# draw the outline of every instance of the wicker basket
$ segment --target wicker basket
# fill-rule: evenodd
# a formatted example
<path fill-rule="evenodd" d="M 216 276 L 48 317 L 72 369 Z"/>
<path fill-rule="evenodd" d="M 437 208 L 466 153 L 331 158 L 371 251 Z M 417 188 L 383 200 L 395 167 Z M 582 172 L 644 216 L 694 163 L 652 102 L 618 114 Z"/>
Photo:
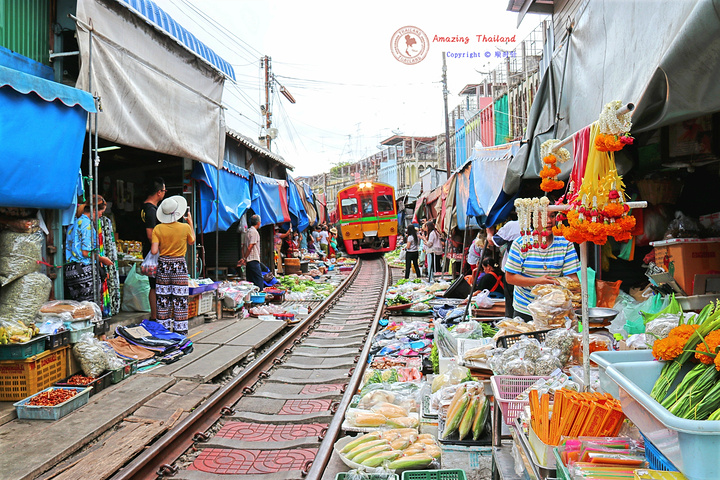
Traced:
<path fill-rule="evenodd" d="M 645 179 L 636 182 L 642 200 L 646 200 L 650 204 L 654 205 L 665 204 L 676 204 L 682 191 L 683 186 L 682 182 L 665 179 Z"/>

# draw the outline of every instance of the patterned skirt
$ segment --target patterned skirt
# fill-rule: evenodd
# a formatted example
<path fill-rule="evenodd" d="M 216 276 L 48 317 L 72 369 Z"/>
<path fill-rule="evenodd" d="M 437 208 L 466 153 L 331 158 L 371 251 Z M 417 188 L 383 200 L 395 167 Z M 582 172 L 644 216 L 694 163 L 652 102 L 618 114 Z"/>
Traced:
<path fill-rule="evenodd" d="M 64 269 L 65 279 L 65 284 L 71 299 L 78 301 L 94 301 L 93 288 L 93 268 L 91 264 L 85 264 L 75 262 L 65 265 Z M 96 278 L 96 283 L 100 280 Z M 96 289 L 100 286 L 96 284 Z"/>
<path fill-rule="evenodd" d="M 169 330 L 177 332 L 188 332 L 188 274 L 186 262 L 184 257 L 176 257 L 160 256 L 156 276 L 157 316 L 157 321 Z"/>

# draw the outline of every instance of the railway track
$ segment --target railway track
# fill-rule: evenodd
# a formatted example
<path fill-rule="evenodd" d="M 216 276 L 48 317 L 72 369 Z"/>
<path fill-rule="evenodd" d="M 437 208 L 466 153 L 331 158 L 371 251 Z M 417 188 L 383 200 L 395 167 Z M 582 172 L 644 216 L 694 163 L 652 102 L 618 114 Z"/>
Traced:
<path fill-rule="evenodd" d="M 335 413 L 345 411 L 360 383 L 363 370 L 354 367 L 366 363 L 370 345 L 366 340 L 374 335 L 382 310 L 384 293 L 390 282 L 390 270 L 383 258 L 371 260 L 361 259 L 349 278 L 311 315 L 249 365 L 236 377 L 219 390 L 191 414 L 112 477 L 113 480 L 164 478 L 195 480 L 233 477 L 280 479 L 321 479 L 332 453 L 332 447 L 340 433 L 342 416 Z"/>

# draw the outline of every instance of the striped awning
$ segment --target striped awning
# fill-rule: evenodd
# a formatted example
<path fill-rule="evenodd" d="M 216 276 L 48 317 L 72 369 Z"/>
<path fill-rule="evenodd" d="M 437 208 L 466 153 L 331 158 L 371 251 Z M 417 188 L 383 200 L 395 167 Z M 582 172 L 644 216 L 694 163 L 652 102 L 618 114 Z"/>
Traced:
<path fill-rule="evenodd" d="M 199 40 L 191 33 L 177 22 L 172 17 L 150 0 L 117 0 L 125 4 L 138 13 L 153 26 L 165 32 L 208 63 L 231 79 L 235 80 L 235 75 L 233 67 L 210 48 Z"/>

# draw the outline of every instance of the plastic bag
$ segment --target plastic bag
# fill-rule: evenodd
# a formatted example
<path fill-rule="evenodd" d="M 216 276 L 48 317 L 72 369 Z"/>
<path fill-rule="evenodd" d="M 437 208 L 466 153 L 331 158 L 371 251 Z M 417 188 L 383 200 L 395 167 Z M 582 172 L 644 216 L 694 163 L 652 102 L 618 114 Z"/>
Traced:
<path fill-rule="evenodd" d="M 451 385 L 456 385 L 463 382 L 471 380 L 472 378 L 470 370 L 465 367 L 460 366 L 456 366 L 448 371 L 435 377 L 432 383 L 431 390 L 433 393 L 444 387 Z"/>
<path fill-rule="evenodd" d="M 406 255 L 406 250 L 404 249 L 403 248 L 400 252 L 398 260 L 402 262 L 403 261 L 405 261 Z"/>
<path fill-rule="evenodd" d="M 107 363 L 105 350 L 99 341 L 89 332 L 82 335 L 79 341 L 73 347 L 73 353 L 78 361 L 85 376 L 94 377 L 100 376 L 107 368 Z"/>
<path fill-rule="evenodd" d="M 22 322 L 27 325 L 33 323 L 41 307 L 48 299 L 52 286 L 51 280 L 46 276 L 40 273 L 30 273 L 19 278 L 3 287 L 0 291 L 0 317 L 8 318 Z"/>
<path fill-rule="evenodd" d="M 572 296 L 571 292 L 563 287 L 552 285 L 538 285 L 532 289 L 531 293 L 535 296 L 535 300 L 528 305 L 528 309 L 532 316 L 536 327 L 540 329 L 557 328 L 565 325 L 567 318 L 574 322 L 576 319 L 572 302 Z"/>
<path fill-rule="evenodd" d="M 475 296 L 473 301 L 477 306 L 479 308 L 492 308 L 494 304 L 489 298 L 489 290 L 485 289 Z"/>
<path fill-rule="evenodd" d="M 559 350 L 549 350 L 544 352 L 534 364 L 534 375 L 545 376 L 549 375 L 555 371 L 563 368 L 565 363 L 560 360 L 559 355 L 560 354 Z"/>
<path fill-rule="evenodd" d="M 656 340 L 666 338 L 671 330 L 679 325 L 681 314 L 662 314 L 653 320 L 648 322 L 645 326 L 646 341 L 648 348 L 652 348 Z"/>
<path fill-rule="evenodd" d="M 149 280 L 146 276 L 140 275 L 136 272 L 136 266 L 133 265 L 125 281 L 123 289 L 123 299 L 121 309 L 122 311 L 131 312 L 135 311 L 144 312 L 150 312 L 150 306 L 148 297 L 150 290 Z"/>
<path fill-rule="evenodd" d="M 0 332 L 0 344 L 15 343 L 22 343 L 30 341 L 34 333 L 34 329 L 14 320 L 10 318 L 0 318 L 0 328 L 2 329 Z"/>
<path fill-rule="evenodd" d="M 4 285 L 27 274 L 40 271 L 40 265 L 38 262 L 42 260 L 42 247 L 44 236 L 40 233 L 18 233 L 10 231 L 0 231 L 0 285 Z"/>
<path fill-rule="evenodd" d="M 111 345 L 107 342 L 98 341 L 103 349 L 105 357 L 106 364 L 106 368 L 110 370 L 114 370 L 125 367 L 125 363 L 122 359 L 118 357 L 115 351 Z"/>
<path fill-rule="evenodd" d="M 684 214 L 680 211 L 675 212 L 675 219 L 671 221 L 665 233 L 664 238 L 668 239 L 673 238 L 696 238 L 700 236 L 700 225 L 696 220 Z"/>
<path fill-rule="evenodd" d="M 630 307 L 626 307 L 623 311 L 626 322 L 623 329 L 629 334 L 637 334 L 645 332 L 645 322 L 640 312 L 650 315 L 661 311 L 670 304 L 670 296 L 664 297 L 660 294 L 656 294 L 643 302 Z"/>
<path fill-rule="evenodd" d="M 575 337 L 572 329 L 560 328 L 547 333 L 544 343 L 543 350 L 548 350 L 554 352 L 556 356 L 562 364 L 563 367 L 569 361 L 572 356 Z"/>
<path fill-rule="evenodd" d="M 46 334 L 50 335 L 58 333 L 58 331 L 65 330 L 65 321 L 71 322 L 73 319 L 71 314 L 67 312 L 64 312 L 60 314 L 52 314 L 38 315 L 35 324 L 38 328 L 40 334 Z"/>
<path fill-rule="evenodd" d="M 155 254 L 149 252 L 141 264 L 141 272 L 142 274 L 153 278 L 156 274 L 158 266 L 159 253 Z"/>
<path fill-rule="evenodd" d="M 622 280 L 611 282 L 600 280 L 596 280 L 597 303 L 597 307 L 601 307 L 612 308 L 616 300 L 619 293 Z"/>

